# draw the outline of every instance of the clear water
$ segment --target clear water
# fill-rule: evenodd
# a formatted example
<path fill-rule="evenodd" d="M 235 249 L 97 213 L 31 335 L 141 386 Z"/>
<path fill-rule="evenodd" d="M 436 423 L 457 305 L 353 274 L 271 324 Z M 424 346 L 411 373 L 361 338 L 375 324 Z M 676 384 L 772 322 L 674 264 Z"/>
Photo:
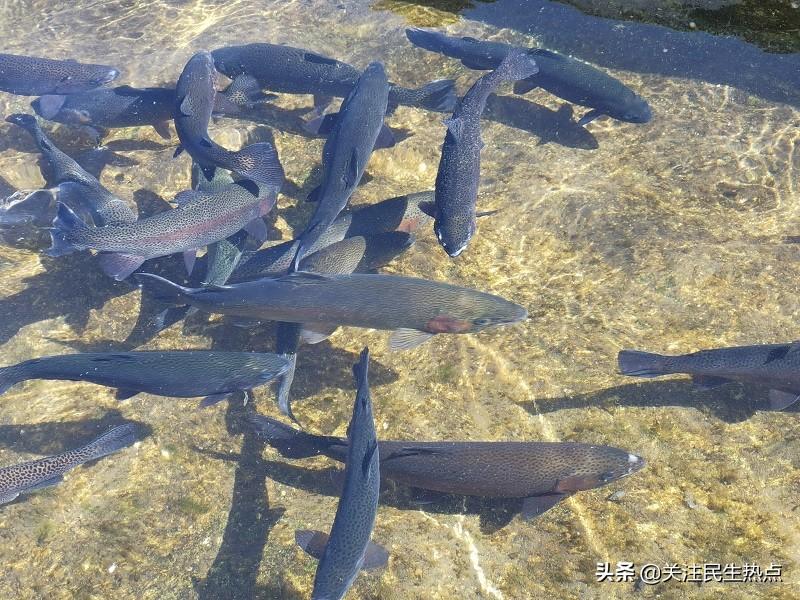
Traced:
<path fill-rule="evenodd" d="M 800 545 L 798 411 L 767 412 L 764 390 L 735 386 L 700 392 L 682 378 L 637 383 L 616 374 L 615 353 L 624 347 L 679 353 L 729 345 L 788 341 L 797 338 L 799 255 L 782 237 L 800 233 L 800 55 L 768 53 L 737 39 L 588 17 L 562 4 L 500 0 L 494 3 L 358 1 L 223 2 L 123 1 L 5 3 L 0 10 L 4 51 L 109 63 L 123 68 L 120 83 L 141 86 L 172 82 L 196 50 L 262 40 L 304 47 L 361 66 L 382 60 L 393 81 L 412 87 L 440 77 L 456 78 L 462 93 L 477 76 L 455 61 L 411 47 L 402 33 L 409 24 L 442 27 L 451 33 L 549 47 L 599 64 L 648 99 L 656 117 L 645 126 L 598 120 L 583 130 L 553 117 L 563 102 L 541 91 L 502 100 L 483 122 L 481 209 L 501 211 L 483 221 L 467 252 L 457 260 L 447 259 L 429 230 L 387 271 L 444 280 L 500 294 L 529 308 L 526 323 L 470 336 L 441 336 L 408 353 L 389 353 L 385 333 L 342 328 L 327 342 L 301 350 L 294 390 L 296 415 L 310 430 L 343 435 L 352 404 L 350 367 L 365 344 L 373 350 L 372 389 L 380 435 L 387 439 L 567 440 L 620 446 L 645 457 L 648 468 L 607 488 L 581 493 L 531 523 L 477 498 L 421 507 L 399 486 L 385 494 L 373 536 L 392 553 L 388 569 L 359 576 L 348 598 L 612 598 L 616 597 L 707 598 L 797 598 Z M 337 502 L 333 462 L 323 459 L 289 462 L 242 431 L 240 407 L 223 404 L 201 412 L 189 401 L 141 395 L 119 404 L 109 389 L 78 383 L 33 381 L 7 392 L 0 403 L 0 464 L 11 464 L 77 446 L 122 419 L 146 422 L 153 430 L 139 447 L 73 472 L 64 483 L 0 509 L 0 598 L 306 598 L 316 564 L 293 544 L 295 528 L 329 528 Z M 141 293 L 102 275 L 88 254 L 50 260 L 29 240 L 0 248 L 2 365 L 54 352 L 134 348 Z M 105 142 L 117 156 L 102 170 L 101 183 L 147 212 L 189 186 L 189 159 L 170 159 L 175 146 L 147 128 L 114 130 Z M 401 107 L 388 123 L 412 133 L 394 148 L 374 153 L 354 205 L 433 187 L 444 128 L 439 114 Z M 280 199 L 275 233 L 287 240 L 310 213 L 302 199 L 323 144 L 265 124 L 221 120 L 211 128 L 215 139 L 233 148 L 273 133 L 290 185 Z M 668 583 L 635 591 L 633 583 L 597 583 L 596 562 L 783 564 L 783 584 Z M 243 330 L 214 317 L 172 327 L 143 347 L 272 350 L 273 329 Z M 4 193 L 43 185 L 28 134 L 4 122 L 0 127 L 0 184 Z M 70 128 L 47 124 L 56 143 L 76 157 L 91 147 L 88 137 Z M 29 99 L 0 93 L 1 113 L 26 112 Z M 271 390 L 256 391 L 258 410 L 277 416 Z M 278 104 L 287 109 L 310 107 L 311 97 L 282 96 Z M 590 5 L 607 16 L 626 3 Z M 684 6 L 661 8 L 679 21 Z"/>

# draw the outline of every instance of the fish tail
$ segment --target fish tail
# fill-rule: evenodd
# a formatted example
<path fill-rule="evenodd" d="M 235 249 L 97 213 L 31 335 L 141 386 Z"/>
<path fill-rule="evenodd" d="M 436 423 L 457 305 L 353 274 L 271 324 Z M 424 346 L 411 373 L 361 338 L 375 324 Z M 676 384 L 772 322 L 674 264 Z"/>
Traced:
<path fill-rule="evenodd" d="M 457 102 L 457 96 L 455 90 L 455 81 L 450 79 L 444 79 L 431 82 L 418 89 L 409 89 L 396 86 L 392 88 L 392 94 L 396 102 L 437 112 L 445 112 L 449 113 L 453 111 Z"/>
<path fill-rule="evenodd" d="M 131 445 L 139 439 L 136 433 L 136 424 L 132 423 L 127 423 L 112 429 L 83 448 L 81 453 L 86 456 L 84 463 L 111 454 Z"/>
<path fill-rule="evenodd" d="M 14 385 L 28 378 L 23 367 L 24 363 L 0 368 L 0 394 L 4 393 Z"/>
<path fill-rule="evenodd" d="M 404 31 L 409 41 L 416 46 L 434 52 L 445 52 L 450 41 L 448 37 L 438 32 L 417 28 L 409 28 Z"/>
<path fill-rule="evenodd" d="M 246 417 L 258 436 L 271 446 L 280 452 L 282 456 L 289 458 L 305 458 L 321 454 L 333 438 L 309 434 L 282 423 L 276 420 L 259 414 L 255 412 L 249 412 Z"/>
<path fill-rule="evenodd" d="M 503 79 L 509 81 L 516 81 L 528 78 L 538 73 L 539 69 L 532 56 L 520 49 L 516 49 L 509 52 L 497 68 L 495 72 Z"/>
<path fill-rule="evenodd" d="M 191 290 L 154 274 L 146 273 L 138 273 L 134 276 L 142 285 L 148 289 L 154 298 L 160 301 L 180 306 L 187 305 L 186 297 L 190 294 Z"/>
<path fill-rule="evenodd" d="M 639 351 L 624 350 L 618 353 L 618 364 L 620 373 L 624 375 L 639 377 L 656 377 L 672 373 L 667 366 L 667 357 L 658 354 Z"/>
<path fill-rule="evenodd" d="M 249 145 L 237 152 L 240 168 L 234 169 L 241 175 L 258 183 L 274 187 L 280 189 L 284 180 L 284 172 L 275 147 L 270 142 L 262 142 Z"/>
<path fill-rule="evenodd" d="M 53 226 L 50 230 L 52 246 L 45 252 L 50 256 L 56 257 L 71 253 L 77 250 L 85 249 L 80 242 L 82 235 L 90 229 L 69 207 L 59 201 L 57 210 L 57 214 L 53 222 Z"/>

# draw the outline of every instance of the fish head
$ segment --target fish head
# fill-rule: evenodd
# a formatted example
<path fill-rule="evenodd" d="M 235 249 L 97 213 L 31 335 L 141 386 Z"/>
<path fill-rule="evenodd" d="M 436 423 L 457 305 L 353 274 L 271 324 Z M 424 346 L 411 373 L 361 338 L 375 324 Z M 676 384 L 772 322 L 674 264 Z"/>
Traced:
<path fill-rule="evenodd" d="M 645 461 L 640 457 L 621 449 L 605 446 L 591 446 L 587 452 L 583 452 L 581 457 L 573 463 L 572 472 L 560 478 L 555 487 L 554 491 L 561 493 L 568 493 L 597 488 L 627 476 L 639 470 L 645 466 Z"/>
<path fill-rule="evenodd" d="M 621 106 L 616 108 L 616 110 L 608 113 L 612 117 L 625 122 L 640 124 L 646 123 L 650 121 L 652 117 L 652 112 L 647 102 L 642 98 L 635 94 L 631 94 Z"/>
<path fill-rule="evenodd" d="M 67 75 L 56 84 L 53 90 L 54 94 L 69 94 L 81 92 L 90 89 L 101 87 L 111 82 L 119 76 L 120 71 L 114 68 L 102 65 L 90 65 L 86 64 L 79 75 L 73 74 Z"/>
<path fill-rule="evenodd" d="M 437 218 L 434 224 L 434 231 L 440 244 L 448 255 L 452 258 L 458 257 L 467 247 L 476 230 L 476 223 L 474 217 L 466 220 L 458 219 L 453 219 Z"/>
<path fill-rule="evenodd" d="M 528 313 L 524 307 L 494 295 L 480 292 L 475 292 L 466 295 L 448 311 L 438 315 L 426 324 L 426 331 L 433 333 L 475 333 L 490 328 L 515 323 L 527 318 Z"/>

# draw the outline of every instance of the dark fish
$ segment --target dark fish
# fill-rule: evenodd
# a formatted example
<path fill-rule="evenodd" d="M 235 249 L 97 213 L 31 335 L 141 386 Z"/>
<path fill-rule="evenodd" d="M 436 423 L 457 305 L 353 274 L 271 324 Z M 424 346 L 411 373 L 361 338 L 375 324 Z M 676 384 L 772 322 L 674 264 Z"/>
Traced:
<path fill-rule="evenodd" d="M 313 94 L 319 112 L 330 101 L 330 97 L 345 97 L 350 93 L 362 73 L 348 64 L 301 49 L 288 46 L 263 43 L 255 43 L 241 46 L 232 46 L 216 49 L 212 53 L 217 70 L 231 78 L 244 74 L 254 77 L 263 88 L 276 92 L 299 94 Z M 392 84 L 388 98 L 390 108 L 400 104 L 424 108 L 434 111 L 449 112 L 453 109 L 456 99 L 453 80 L 438 80 L 418 89 L 408 89 Z"/>
<path fill-rule="evenodd" d="M 176 101 L 175 89 L 158 87 L 142 88 L 121 86 L 113 88 L 101 88 L 75 94 L 45 95 L 33 101 L 31 106 L 39 116 L 49 120 L 75 126 L 86 126 L 96 128 L 118 128 L 151 125 L 162 138 L 171 138 L 168 124 L 173 118 Z M 242 77 L 230 85 L 226 90 L 215 95 L 214 114 L 237 114 L 244 108 L 251 108 L 260 102 L 263 96 L 250 78 Z"/>
<path fill-rule="evenodd" d="M 309 250 L 325 232 L 348 202 L 363 174 L 381 130 L 386 111 L 389 87 L 383 67 L 380 63 L 371 63 L 342 103 L 334 128 L 326 140 L 323 150 L 323 172 L 321 185 L 312 193 L 319 202 L 314 213 L 301 236 L 295 263 L 296 267 Z"/>
<path fill-rule="evenodd" d="M 183 252 L 190 270 L 197 249 L 230 236 L 252 223 L 256 234 L 264 235 L 265 227 L 262 218 L 274 205 L 277 193 L 277 187 L 256 184 L 248 180 L 240 180 L 215 192 L 184 191 L 174 198 L 179 207 L 127 224 L 90 228 L 61 203 L 51 231 L 52 245 L 47 254 L 58 256 L 81 250 L 93 249 L 105 253 L 100 255 L 100 265 L 106 273 L 118 280 L 126 278 L 147 259 Z"/>
<path fill-rule="evenodd" d="M 481 138 L 480 122 L 488 97 L 502 81 L 517 81 L 536 73 L 537 67 L 532 58 L 522 51 L 510 51 L 494 71 L 479 78 L 462 99 L 451 117 L 444 122 L 447 127 L 436 181 L 434 230 L 440 243 L 450 257 L 456 257 L 465 249 L 476 229 L 476 216 L 475 212 L 480 174 L 480 153 L 484 144 Z"/>
<path fill-rule="evenodd" d="M 79 63 L 73 60 L 57 60 L 9 54 L 0 54 L 0 90 L 19 95 L 69 94 L 87 90 L 102 86 L 114 80 L 120 74 L 117 69 L 103 65 Z"/>
<path fill-rule="evenodd" d="M 575 492 L 603 486 L 641 469 L 645 463 L 642 458 L 614 447 L 565 442 L 476 442 L 444 441 L 440 442 L 378 441 L 382 477 L 411 486 L 444 493 L 495 498 L 526 498 L 523 510 L 528 517 L 540 514 Z M 349 443 L 343 438 L 308 434 L 272 419 L 253 413 L 248 418 L 260 436 L 287 458 L 304 458 L 321 454 L 344 462 Z"/>
<path fill-rule="evenodd" d="M 415 278 L 373 274 L 327 275 L 296 273 L 276 279 L 265 278 L 250 282 L 212 288 L 185 288 L 155 275 L 141 273 L 140 277 L 157 299 L 178 304 L 190 304 L 204 311 L 267 320 L 349 326 L 393 331 L 390 345 L 392 349 L 413 348 L 438 333 L 474 333 L 492 326 L 514 323 L 527 317 L 527 311 L 522 307 L 497 296 L 462 287 Z"/>
<path fill-rule="evenodd" d="M 368 383 L 368 349 L 364 348 L 359 363 L 353 367 L 357 388 L 357 393 L 352 416 L 348 430 L 344 483 L 330 535 L 325 539 L 325 534 L 313 531 L 296 531 L 296 540 L 303 549 L 319 558 L 312 595 L 313 600 L 337 600 L 342 599 L 365 564 L 377 512 L 380 482 L 380 459 Z M 370 552 L 378 556 L 384 565 L 389 555 L 379 547 Z"/>
<path fill-rule="evenodd" d="M 522 94 L 539 87 L 565 100 L 591 109 L 578 123 L 584 125 L 603 114 L 623 122 L 646 123 L 651 119 L 652 114 L 647 102 L 620 81 L 592 66 L 579 60 L 540 48 L 524 49 L 535 60 L 539 68 L 539 73 L 516 83 L 514 92 Z M 496 68 L 509 52 L 517 47 L 503 43 L 483 41 L 468 37 L 450 37 L 437 32 L 407 28 L 406 33 L 409 40 L 417 46 L 458 59 L 468 68 L 486 70 Z"/>
<path fill-rule="evenodd" d="M 146 351 L 111 353 L 83 353 L 43 357 L 0 368 L 0 395 L 17 383 L 32 379 L 83 381 L 118 388 L 118 399 L 124 399 L 141 392 L 157 395 L 186 398 L 206 396 L 204 405 L 223 399 L 226 395 L 265 384 L 282 374 L 287 367 L 286 361 L 275 354 L 244 352 L 193 351 Z"/>
<path fill-rule="evenodd" d="M 50 181 L 55 184 L 60 184 L 55 195 L 58 200 L 74 210 L 85 211 L 90 214 L 94 223 L 99 226 L 132 222 L 136 220 L 136 215 L 126 202 L 118 198 L 108 190 L 92 175 L 86 171 L 75 161 L 56 147 L 43 131 L 35 117 L 27 114 L 13 114 L 6 117 L 6 121 L 16 124 L 29 132 L 50 168 Z"/>
<path fill-rule="evenodd" d="M 625 375 L 649 378 L 672 374 L 689 374 L 698 386 L 710 388 L 734 381 L 769 386 L 769 400 L 773 410 L 781 410 L 800 400 L 800 341 L 786 344 L 756 345 L 706 350 L 678 356 L 667 356 L 639 351 L 623 350 L 618 354 L 619 371 Z"/>
<path fill-rule="evenodd" d="M 176 157 L 184 148 L 204 170 L 208 178 L 212 178 L 215 167 L 220 167 L 236 172 L 242 176 L 262 184 L 280 187 L 283 181 L 284 173 L 273 145 L 267 142 L 252 144 L 238 151 L 230 151 L 218 145 L 210 139 L 207 129 L 213 111 L 216 92 L 215 88 L 217 76 L 210 53 L 202 52 L 193 56 L 186 65 L 176 85 L 175 125 L 180 141 Z"/>
<path fill-rule="evenodd" d="M 112 429 L 86 446 L 37 460 L 0 468 L 0 504 L 11 502 L 21 494 L 58 484 L 63 480 L 63 475 L 75 467 L 121 450 L 137 441 L 136 426 L 130 422 Z"/>

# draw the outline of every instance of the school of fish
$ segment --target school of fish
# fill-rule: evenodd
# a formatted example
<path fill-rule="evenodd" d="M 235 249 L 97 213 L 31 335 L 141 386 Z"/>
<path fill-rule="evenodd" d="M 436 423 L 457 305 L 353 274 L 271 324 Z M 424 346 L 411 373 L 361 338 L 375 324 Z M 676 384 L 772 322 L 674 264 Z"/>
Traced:
<path fill-rule="evenodd" d="M 259 413 L 252 402 L 247 403 L 246 426 L 288 460 L 322 455 L 344 464 L 344 485 L 329 531 L 298 530 L 294 536 L 299 547 L 318 560 L 311 598 L 343 599 L 362 570 L 385 567 L 392 557 L 371 537 L 379 516 L 381 479 L 436 493 L 521 500 L 521 516 L 534 519 L 573 494 L 611 484 L 644 468 L 643 457 L 613 446 L 574 442 L 441 440 L 378 440 L 369 385 L 369 351 L 365 348 L 353 370 L 356 394 L 346 438 L 322 435 L 302 430 L 291 407 L 291 388 L 301 344 L 318 344 L 341 326 L 390 331 L 390 349 L 411 350 L 436 335 L 470 335 L 527 319 L 527 308 L 492 293 L 423 278 L 377 273 L 430 229 L 449 258 L 468 261 L 470 239 L 478 233 L 478 219 L 492 214 L 478 209 L 481 174 L 481 121 L 502 99 L 504 85 L 520 96 L 537 87 L 589 111 L 574 124 L 570 104 L 562 114 L 577 131 L 604 115 L 626 123 L 646 123 L 654 116 L 645 100 L 621 81 L 589 64 L 544 48 L 525 48 L 422 29 L 407 29 L 406 36 L 414 46 L 458 59 L 467 68 L 485 71 L 460 98 L 451 79 L 440 79 L 414 89 L 393 83 L 381 62 L 361 69 L 306 49 L 261 42 L 219 48 L 191 55 L 171 87 L 108 87 L 122 72 L 114 67 L 59 59 L 0 54 L 0 92 L 36 96 L 30 107 L 42 119 L 88 129 L 98 141 L 112 128 L 151 126 L 165 139 L 172 140 L 171 122 L 178 139 L 175 158 L 185 151 L 191 159 L 192 187 L 177 194 L 169 211 L 138 216 L 127 199 L 117 197 L 55 145 L 35 115 L 14 113 L 5 119 L 29 133 L 42 157 L 47 189 L 17 192 L 0 206 L 0 226 L 49 225 L 51 257 L 90 250 L 107 276 L 140 284 L 145 299 L 164 305 L 156 323 L 158 331 L 195 312 L 217 313 L 244 326 L 269 321 L 277 323 L 274 353 L 242 351 L 112 351 L 37 357 L 0 368 L 0 395 L 30 379 L 80 381 L 114 388 L 119 400 L 141 393 L 173 398 L 201 398 L 201 407 L 244 396 L 246 402 L 254 388 L 276 381 L 278 408 L 296 427 Z M 285 172 L 272 139 L 229 150 L 211 139 L 208 128 L 213 115 L 244 118 L 265 108 L 279 94 L 312 94 L 314 105 L 301 127 L 312 136 L 325 136 L 319 185 L 305 196 L 316 205 L 309 222 L 297 229 L 294 239 L 264 246 L 268 233 L 266 218 L 277 207 Z M 632 378 L 687 374 L 705 389 L 737 381 L 766 387 L 771 408 L 781 410 L 800 400 L 800 342 L 703 350 L 678 357 L 624 349 L 618 355 L 619 372 Z M 401 143 L 383 121 L 399 106 L 444 113 L 441 156 L 434 190 L 417 190 L 370 205 L 347 208 L 375 151 Z M 61 454 L 0 468 L 0 505 L 59 482 L 68 470 L 124 449 L 141 437 L 133 423 L 125 423 Z M 147 260 L 180 254 L 191 277 L 186 286 L 150 271 Z M 333 98 L 343 98 L 337 112 L 328 111 Z"/>

